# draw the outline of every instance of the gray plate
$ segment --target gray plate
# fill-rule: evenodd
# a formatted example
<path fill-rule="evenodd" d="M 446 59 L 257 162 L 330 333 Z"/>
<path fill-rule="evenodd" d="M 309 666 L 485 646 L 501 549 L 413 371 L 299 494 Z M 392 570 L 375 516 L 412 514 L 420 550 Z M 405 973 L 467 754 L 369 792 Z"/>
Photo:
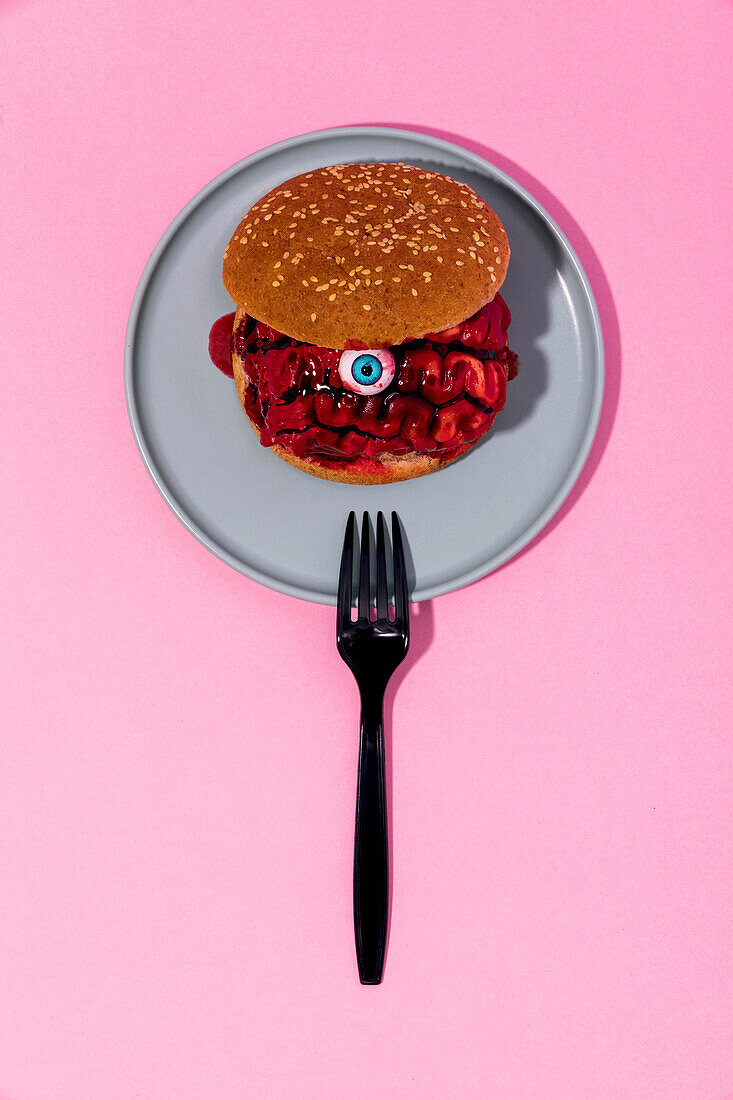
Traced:
<path fill-rule="evenodd" d="M 603 345 L 598 313 L 586 275 L 562 231 L 526 190 L 484 159 L 448 142 L 418 133 L 379 127 L 352 127 L 318 132 L 287 140 L 250 156 L 215 179 L 186 206 L 165 233 L 148 262 L 133 301 L 126 341 L 125 374 L 128 409 L 136 441 L 155 484 L 180 520 L 212 552 L 244 574 L 279 591 L 322 603 L 334 603 L 340 548 L 349 510 L 397 510 L 404 524 L 410 546 L 412 599 L 419 601 L 456 589 L 499 567 L 535 537 L 561 505 L 581 471 L 597 427 L 603 392 Z M 496 209 L 507 230 L 513 252 L 503 292 L 513 314 L 509 343 L 520 357 L 520 374 L 509 386 L 506 405 L 491 432 L 464 458 L 435 474 L 391 486 L 351 486 L 319 480 L 294 469 L 262 447 L 241 410 L 234 385 L 208 361 L 207 340 L 211 322 L 233 308 L 221 282 L 222 255 L 232 232 L 252 202 L 285 179 L 320 166 L 346 162 L 399 160 L 437 170 L 469 184 Z"/>

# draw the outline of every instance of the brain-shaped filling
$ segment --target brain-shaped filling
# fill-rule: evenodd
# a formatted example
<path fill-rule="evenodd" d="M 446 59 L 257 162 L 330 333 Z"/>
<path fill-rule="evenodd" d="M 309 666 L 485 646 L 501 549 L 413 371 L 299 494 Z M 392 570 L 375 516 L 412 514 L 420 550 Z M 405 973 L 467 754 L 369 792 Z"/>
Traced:
<path fill-rule="evenodd" d="M 506 345 L 511 313 L 499 294 L 490 303 L 458 326 L 388 349 L 351 348 L 341 351 L 299 343 L 251 317 L 243 318 L 233 336 L 233 348 L 240 355 L 248 385 L 244 397 L 247 414 L 258 428 L 263 446 L 281 445 L 295 456 L 354 462 L 361 457 L 374 459 L 384 455 L 402 456 L 411 452 L 440 455 L 472 444 L 488 430 L 505 402 L 507 380 L 515 374 L 515 357 Z"/>

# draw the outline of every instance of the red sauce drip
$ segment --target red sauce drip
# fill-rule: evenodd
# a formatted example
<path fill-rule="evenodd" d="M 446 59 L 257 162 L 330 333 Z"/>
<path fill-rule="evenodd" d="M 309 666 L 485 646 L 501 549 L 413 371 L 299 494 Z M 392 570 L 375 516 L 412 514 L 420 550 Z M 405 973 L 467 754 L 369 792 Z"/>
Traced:
<path fill-rule="evenodd" d="M 233 377 L 232 358 L 232 331 L 235 314 L 233 312 L 219 318 L 212 326 L 209 336 L 209 355 L 215 366 L 227 376 Z"/>

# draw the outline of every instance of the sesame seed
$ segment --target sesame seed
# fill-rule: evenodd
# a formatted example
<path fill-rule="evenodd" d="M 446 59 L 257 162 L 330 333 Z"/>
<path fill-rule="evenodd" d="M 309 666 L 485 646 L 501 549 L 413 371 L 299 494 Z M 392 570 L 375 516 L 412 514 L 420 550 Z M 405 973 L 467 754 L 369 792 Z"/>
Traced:
<path fill-rule="evenodd" d="M 331 295 L 330 293 L 328 300 L 330 301 L 334 301 L 336 298 L 336 293 L 332 293 Z"/>
<path fill-rule="evenodd" d="M 315 313 L 311 313 L 311 321 L 314 322 L 316 321 L 317 314 L 314 312 Z"/>
<path fill-rule="evenodd" d="M 418 296 L 418 291 L 414 288 L 413 289 L 412 287 L 411 292 L 413 296 Z"/>
<path fill-rule="evenodd" d="M 272 286 L 275 287 L 279 287 L 279 281 L 276 280 L 272 282 Z"/>
<path fill-rule="evenodd" d="M 274 265 L 274 269 L 277 269 L 281 267 L 281 261 L 277 261 Z"/>
<path fill-rule="evenodd" d="M 362 308 L 367 311 L 370 311 L 371 309 L 371 305 L 367 304 L 363 304 L 363 306 Z"/>
<path fill-rule="evenodd" d="M 302 285 L 307 288 L 309 285 L 309 284 L 308 280 L 304 279 L 303 281 L 302 279 Z"/>
<path fill-rule="evenodd" d="M 397 282 L 401 282 L 401 277 L 392 277 L 392 281 Z"/>

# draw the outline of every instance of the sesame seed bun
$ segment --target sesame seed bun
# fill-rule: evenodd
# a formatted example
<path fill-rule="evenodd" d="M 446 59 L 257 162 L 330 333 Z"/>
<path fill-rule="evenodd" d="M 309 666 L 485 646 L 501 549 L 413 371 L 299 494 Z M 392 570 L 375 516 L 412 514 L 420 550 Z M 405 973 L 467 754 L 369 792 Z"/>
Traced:
<path fill-rule="evenodd" d="M 234 302 L 250 315 L 298 341 L 339 350 L 352 340 L 370 348 L 387 347 L 452 327 L 470 317 L 495 296 L 505 279 L 510 253 L 506 232 L 496 213 L 470 188 L 443 175 L 403 164 L 382 163 L 325 167 L 288 180 L 257 201 L 237 228 L 224 254 L 223 281 Z"/>

